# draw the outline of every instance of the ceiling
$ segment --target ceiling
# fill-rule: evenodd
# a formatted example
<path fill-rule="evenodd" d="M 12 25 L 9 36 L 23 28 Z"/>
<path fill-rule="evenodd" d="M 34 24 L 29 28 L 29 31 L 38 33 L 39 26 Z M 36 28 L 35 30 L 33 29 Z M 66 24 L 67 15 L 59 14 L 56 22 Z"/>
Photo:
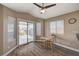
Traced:
<path fill-rule="evenodd" d="M 18 12 L 25 12 L 30 14 L 38 18 L 47 19 L 48 18 L 57 16 L 68 13 L 79 10 L 79 3 L 56 3 L 56 6 L 48 8 L 47 10 L 46 8 L 46 12 L 43 14 L 40 13 L 40 8 L 39 8 L 33 4 L 31 3 L 2 3 L 2 5 L 7 6 L 9 8 Z M 45 5 L 54 4 L 52 3 L 45 3 Z"/>

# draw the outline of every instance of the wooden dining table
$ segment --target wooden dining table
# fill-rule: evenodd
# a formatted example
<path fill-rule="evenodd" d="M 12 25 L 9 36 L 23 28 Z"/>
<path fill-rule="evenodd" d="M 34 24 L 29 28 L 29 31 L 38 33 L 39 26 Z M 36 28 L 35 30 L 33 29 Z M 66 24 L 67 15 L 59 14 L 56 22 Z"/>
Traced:
<path fill-rule="evenodd" d="M 43 44 L 44 44 L 45 48 L 50 49 L 52 48 L 53 40 L 52 38 L 44 37 L 39 38 L 42 40 L 45 40 Z"/>

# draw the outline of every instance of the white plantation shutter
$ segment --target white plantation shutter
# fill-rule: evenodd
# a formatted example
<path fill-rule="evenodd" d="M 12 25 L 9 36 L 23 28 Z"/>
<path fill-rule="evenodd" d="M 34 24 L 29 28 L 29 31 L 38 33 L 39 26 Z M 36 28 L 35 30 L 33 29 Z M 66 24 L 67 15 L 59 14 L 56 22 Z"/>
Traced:
<path fill-rule="evenodd" d="M 56 31 L 56 21 L 52 21 L 54 22 L 50 22 L 50 30 L 51 34 L 54 33 L 55 35 Z"/>
<path fill-rule="evenodd" d="M 57 34 L 62 34 L 60 35 L 64 34 L 64 21 L 63 20 L 59 20 L 58 22 L 57 20 Z"/>
<path fill-rule="evenodd" d="M 49 23 L 50 25 L 50 33 L 53 34 L 59 34 L 63 35 L 64 33 L 64 20 L 56 20 L 58 21 L 53 21 Z"/>

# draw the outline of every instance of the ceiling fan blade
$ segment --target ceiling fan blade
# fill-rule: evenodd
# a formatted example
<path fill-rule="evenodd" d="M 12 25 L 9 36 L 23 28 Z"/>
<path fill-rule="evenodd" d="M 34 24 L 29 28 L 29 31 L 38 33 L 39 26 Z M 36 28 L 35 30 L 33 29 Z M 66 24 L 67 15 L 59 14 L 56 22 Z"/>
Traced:
<path fill-rule="evenodd" d="M 57 4 L 54 4 L 46 6 L 43 8 L 49 8 L 56 5 Z"/>
<path fill-rule="evenodd" d="M 32 3 L 35 5 L 40 8 L 44 8 L 43 7 L 37 4 L 38 3 Z"/>

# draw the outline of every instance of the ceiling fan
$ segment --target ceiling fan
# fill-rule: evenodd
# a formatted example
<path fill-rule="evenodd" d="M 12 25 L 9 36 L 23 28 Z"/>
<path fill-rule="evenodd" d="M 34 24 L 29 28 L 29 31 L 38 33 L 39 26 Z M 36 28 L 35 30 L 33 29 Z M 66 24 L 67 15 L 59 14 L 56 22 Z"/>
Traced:
<path fill-rule="evenodd" d="M 38 3 L 32 3 L 35 5 L 40 8 L 41 8 L 41 12 L 40 10 L 41 14 L 45 13 L 45 11 L 46 9 L 52 7 L 57 5 L 55 4 L 53 4 L 45 6 L 45 4 L 43 2 L 42 5 L 36 4 Z"/>

